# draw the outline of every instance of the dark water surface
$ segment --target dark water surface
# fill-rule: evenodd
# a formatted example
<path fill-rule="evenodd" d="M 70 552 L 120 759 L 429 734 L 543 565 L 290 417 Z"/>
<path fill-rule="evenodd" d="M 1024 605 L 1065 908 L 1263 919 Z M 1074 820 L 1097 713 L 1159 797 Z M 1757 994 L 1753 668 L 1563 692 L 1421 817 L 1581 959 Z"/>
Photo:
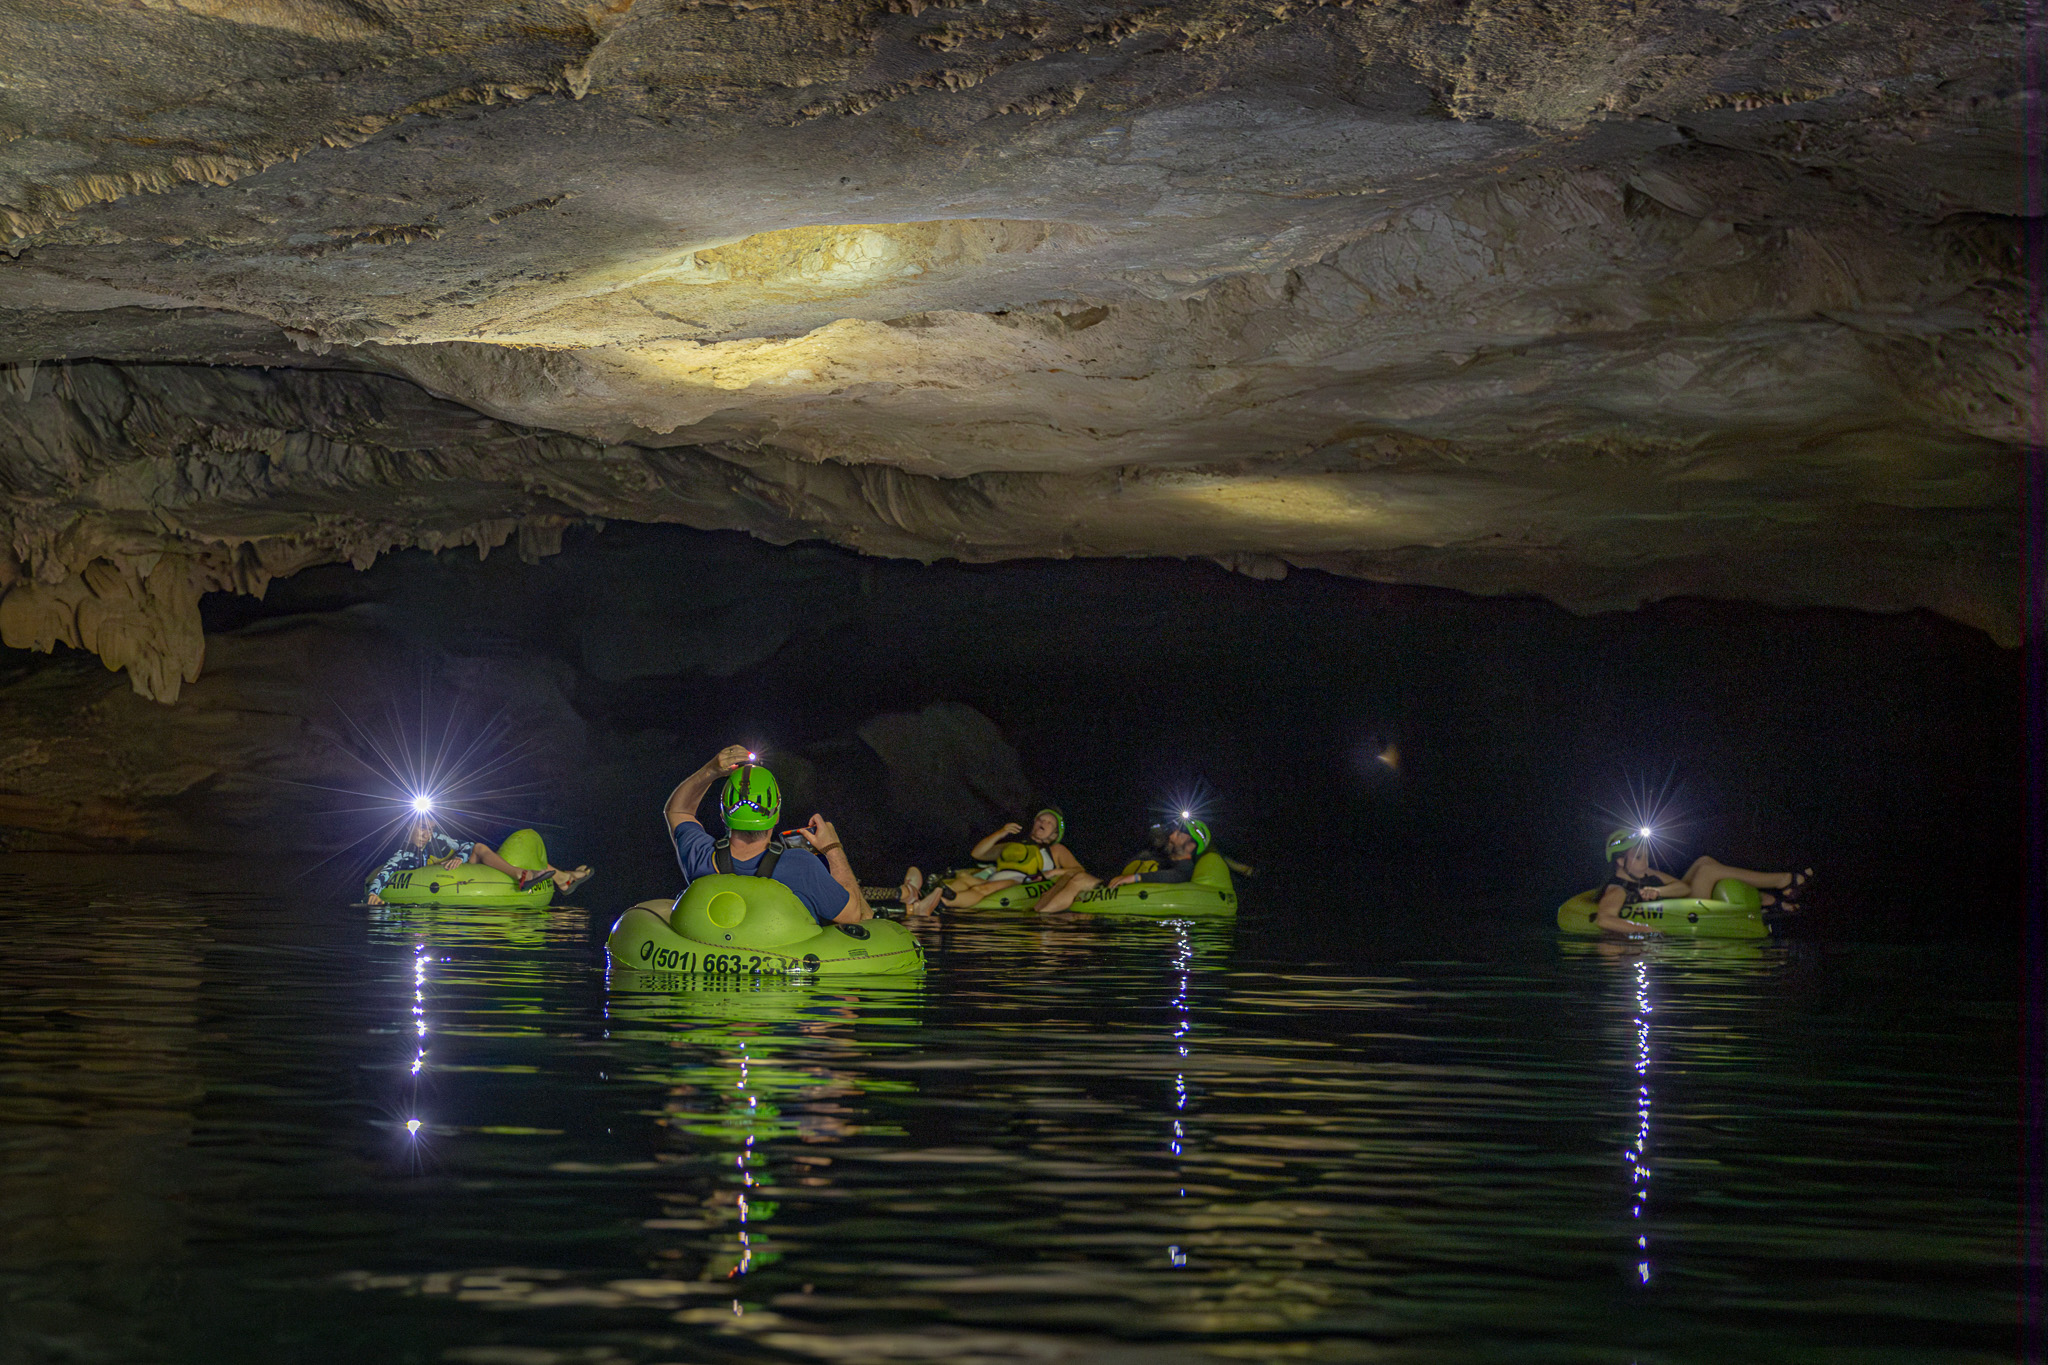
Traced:
<path fill-rule="evenodd" d="M 1965 949 L 1665 944 L 1639 950 L 1531 934 L 1420 954 L 1362 926 L 1313 955 L 1284 941 L 1290 916 L 1271 910 L 1232 930 L 968 916 L 927 937 L 933 970 L 921 985 L 739 988 L 654 996 L 605 977 L 590 915 L 349 910 L 302 893 L 212 892 L 202 864 L 15 859 L 0 982 L 0 1357 L 8 1361 L 457 1361 L 485 1365 L 697 1361 L 1986 1361 L 2011 1358 L 2016 1285 L 2016 1026 L 2010 965 Z M 1547 923 L 1560 892 L 1527 907 L 1531 925 Z"/>

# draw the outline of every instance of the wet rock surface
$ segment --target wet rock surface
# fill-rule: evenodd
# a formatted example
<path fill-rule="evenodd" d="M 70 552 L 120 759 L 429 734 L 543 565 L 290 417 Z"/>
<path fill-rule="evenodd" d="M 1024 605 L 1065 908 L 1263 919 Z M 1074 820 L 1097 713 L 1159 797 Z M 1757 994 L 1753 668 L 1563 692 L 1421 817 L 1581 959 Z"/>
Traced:
<path fill-rule="evenodd" d="M 467 785 L 505 793 L 505 808 L 528 807 L 590 761 L 586 724 L 568 702 L 574 671 L 542 658 L 446 651 L 391 630 L 378 607 L 367 605 L 339 612 L 264 621 L 209 637 L 210 666 L 170 710 L 140 697 L 91 657 L 65 650 L 54 660 L 32 663 L 16 652 L 0 688 L 0 835 L 8 850 L 208 852 L 277 860 L 281 875 L 304 876 L 358 839 L 389 831 L 415 778 L 445 767 L 476 739 L 486 741 L 498 768 Z"/>
<path fill-rule="evenodd" d="M 1638 5 L 1248 4 L 557 3 L 505 8 L 325 0 L 80 6 L 49 0 L 0 17 L 0 233 L 0 519 L 0 633 L 16 647 L 74 643 L 126 668 L 139 693 L 167 700 L 203 673 L 198 597 L 405 546 L 506 545 L 540 556 L 577 520 L 669 521 L 924 560 L 1086 555 L 1199 555 L 1260 576 L 1300 567 L 1607 609 L 1678 594 L 1938 612 L 2015 639 L 2017 467 L 2037 380 L 2028 360 L 2022 162 L 2018 3 L 1949 8 L 1727 1 Z"/>

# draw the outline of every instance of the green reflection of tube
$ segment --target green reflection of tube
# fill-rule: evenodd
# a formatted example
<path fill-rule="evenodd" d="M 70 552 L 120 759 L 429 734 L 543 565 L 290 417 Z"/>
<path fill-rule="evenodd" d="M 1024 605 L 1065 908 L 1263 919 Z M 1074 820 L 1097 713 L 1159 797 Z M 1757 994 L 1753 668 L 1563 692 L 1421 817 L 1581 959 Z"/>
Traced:
<path fill-rule="evenodd" d="M 547 1017 L 558 1008 L 561 965 L 553 955 L 539 951 L 503 951 L 566 948 L 580 954 L 587 940 L 587 921 L 581 911 L 539 912 L 468 907 L 413 907 L 381 906 L 367 908 L 370 940 L 403 946 L 416 965 L 423 959 L 458 965 L 436 970 L 435 976 L 455 976 L 471 989 L 488 990 L 490 1002 L 481 1013 L 473 1006 L 463 1031 L 501 1037 L 541 1037 L 547 1032 Z"/>
<path fill-rule="evenodd" d="M 366 910 L 371 941 L 411 945 L 424 942 L 440 947 L 481 946 L 539 949 L 551 941 L 581 943 L 587 935 L 587 916 L 580 910 L 545 911 L 528 909 L 443 906 L 397 906 L 388 904 L 370 907 Z"/>
<path fill-rule="evenodd" d="M 923 984 L 791 984 L 773 977 L 678 994 L 660 973 L 611 973 L 610 1037 L 634 1045 L 616 1076 L 665 1089 L 662 1124 L 697 1152 L 716 1147 L 730 1153 L 710 1195 L 664 1194 L 664 1216 L 650 1225 L 713 1234 L 700 1280 L 737 1279 L 776 1260 L 780 1253 L 761 1229 L 778 1212 L 773 1144 L 829 1145 L 875 1128 L 844 1103 L 848 1097 L 915 1090 L 909 1081 L 877 1079 L 863 1069 L 833 1065 L 837 1054 L 860 1060 L 886 1049 L 914 1046 L 914 1034 L 893 1041 L 867 1035 L 871 1027 L 911 1029 L 922 1021 Z M 815 1155 L 797 1159 L 810 1171 L 823 1170 L 828 1159 Z M 830 1178 L 810 1173 L 807 1182 L 829 1184 Z"/>

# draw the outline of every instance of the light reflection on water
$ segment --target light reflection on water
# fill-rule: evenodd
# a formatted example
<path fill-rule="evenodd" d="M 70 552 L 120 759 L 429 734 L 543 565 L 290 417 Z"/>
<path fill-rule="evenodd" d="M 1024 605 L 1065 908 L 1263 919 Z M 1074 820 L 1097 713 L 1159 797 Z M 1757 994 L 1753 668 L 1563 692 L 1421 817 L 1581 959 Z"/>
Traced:
<path fill-rule="evenodd" d="M 407 1359 L 497 1365 L 729 1360 L 1980 1360 L 2010 1358 L 2014 1019 L 1972 960 L 1919 953 L 1796 954 L 1768 945 L 1560 943 L 1540 932 L 1447 961 L 1363 948 L 1337 963 L 1286 964 L 1261 947 L 1286 919 L 1229 929 L 985 917 L 931 934 L 928 980 L 868 985 L 739 984 L 678 994 L 637 973 L 608 977 L 591 945 L 604 915 L 386 911 L 196 891 L 200 870 L 110 861 L 96 886 L 53 876 L 13 914 L 0 984 L 5 1359 Z"/>
<path fill-rule="evenodd" d="M 1638 1126 L 1631 1149 L 1623 1154 L 1629 1164 L 1631 1185 L 1635 1188 L 1630 1217 L 1642 1221 L 1647 1205 L 1650 1175 L 1649 1158 L 1652 1100 L 1650 1085 L 1651 1055 L 1651 1015 L 1649 962 L 1640 958 L 1635 963 L 1635 994 L 1633 1023 L 1637 1041 L 1636 1073 Z M 1642 1284 L 1648 1285 L 1652 1276 L 1647 1222 L 1637 1229 L 1636 1241 L 1639 1257 L 1636 1271 Z"/>

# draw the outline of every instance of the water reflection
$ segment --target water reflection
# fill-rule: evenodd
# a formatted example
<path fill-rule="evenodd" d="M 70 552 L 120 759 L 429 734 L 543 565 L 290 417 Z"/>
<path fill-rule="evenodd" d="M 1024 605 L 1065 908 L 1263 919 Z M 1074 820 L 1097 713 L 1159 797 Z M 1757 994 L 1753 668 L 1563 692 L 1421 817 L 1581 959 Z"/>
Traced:
<path fill-rule="evenodd" d="M 1635 1187 L 1631 1215 L 1638 1223 L 1636 1241 L 1638 1256 L 1636 1268 L 1640 1284 L 1647 1285 L 1652 1277 L 1647 1223 L 1642 1221 L 1647 1206 L 1651 1173 L 1648 1153 L 1651 1125 L 1652 1097 L 1650 1086 L 1651 1056 L 1651 1014 L 1649 967 L 1647 959 L 1639 957 L 1634 964 L 1634 1014 L 1631 1021 L 1636 1041 L 1635 1071 L 1638 1083 L 1637 1106 L 1638 1126 L 1632 1148 L 1623 1154 L 1629 1164 L 1631 1185 Z"/>
<path fill-rule="evenodd" d="M 605 977 L 585 924 L 498 912 L 379 915 L 276 897 L 186 899 L 152 875 L 111 894 L 81 894 L 71 871 L 14 915 L 0 973 L 3 1359 L 266 1359 L 539 1362 L 1382 1359 L 1420 1365 L 1500 1358 L 1692 1363 L 1886 1357 L 1958 1365 L 1996 1358 L 2012 1294 L 2011 1003 L 1982 985 L 2004 971 L 1927 951 L 1793 964 L 1782 948 L 1486 942 L 1459 959 L 1417 961 L 1361 949 L 1343 963 L 1278 963 L 1249 955 L 1288 929 L 1269 923 L 1240 943 L 1181 925 L 986 920 L 930 931 L 932 970 L 922 985 L 672 988 L 680 983 Z"/>
<path fill-rule="evenodd" d="M 406 1163 L 415 1171 L 428 1167 L 428 1139 L 450 1136 L 459 1125 L 438 1122 L 425 1106 L 441 1078 L 432 1074 L 433 1025 L 428 1010 L 437 975 L 447 975 L 458 989 L 481 986 L 495 994 L 493 1013 L 502 1021 L 491 1032 L 538 1032 L 541 1021 L 553 1011 L 548 986 L 561 967 L 546 954 L 583 941 L 588 922 L 583 910 L 542 911 L 520 908 L 405 906 L 368 906 L 364 912 L 370 942 L 406 949 L 402 981 L 407 1007 L 400 1029 L 406 1045 L 400 1061 L 404 1083 L 390 1101 L 392 1123 L 407 1139 Z M 503 1135 L 513 1134 L 521 1124 L 485 1125 Z"/>
<path fill-rule="evenodd" d="M 581 941 L 588 931 L 588 913 L 582 909 L 536 910 L 521 908 L 494 908 L 379 905 L 365 908 L 371 941 L 401 945 L 449 948 L 497 948 L 539 951 L 553 945 Z"/>
<path fill-rule="evenodd" d="M 415 1138 L 421 1130 L 423 1120 L 419 1116 L 419 1095 L 420 1077 L 426 1063 L 428 1028 L 425 1009 L 425 993 L 429 960 L 427 945 L 422 943 L 415 946 L 413 961 L 413 1002 L 412 1011 L 416 1035 L 414 1053 L 408 1072 L 411 1079 L 411 1091 L 406 1108 L 409 1114 L 404 1123 L 407 1133 Z"/>
<path fill-rule="evenodd" d="M 1175 934 L 1173 961 L 1175 992 L 1171 1004 L 1174 1014 L 1173 1036 L 1179 1057 L 1184 1060 L 1189 1056 L 1189 1047 L 1193 1029 L 1192 988 L 1195 954 L 1190 924 L 1177 923 L 1171 926 Z M 1176 1072 L 1174 1083 L 1174 1111 L 1170 1149 L 1175 1158 L 1181 1158 L 1186 1137 L 1184 1122 L 1187 1116 L 1188 1092 L 1185 1069 Z M 1175 1267 L 1186 1267 L 1187 1255 L 1177 1243 L 1167 1247 L 1168 1263 Z M 1186 1198 L 1185 1177 L 1183 1172 L 1179 1198 Z"/>
<path fill-rule="evenodd" d="M 923 983 L 849 987 L 764 980 L 709 987 L 668 975 L 615 970 L 611 975 L 610 1038 L 635 1046 L 619 1069 L 623 1080 L 663 1090 L 660 1159 L 684 1173 L 701 1173 L 707 1154 L 720 1174 L 706 1186 L 700 1177 L 658 1192 L 661 1214 L 643 1224 L 650 1229 L 703 1234 L 657 1252 L 660 1259 L 698 1259 L 695 1280 L 737 1282 L 783 1255 L 767 1226 L 779 1211 L 783 1188 L 793 1184 L 814 1201 L 834 1189 L 832 1146 L 870 1130 L 858 1120 L 861 1096 L 912 1092 L 913 1085 L 833 1063 L 840 1056 L 870 1055 L 885 1044 L 860 1037 L 861 1028 L 906 1029 L 919 1023 Z"/>
<path fill-rule="evenodd" d="M 148 1349 L 141 1317 L 187 1266 L 195 1231 L 177 1174 L 189 1155 L 208 1082 L 200 1066 L 203 961 L 209 946 L 204 901 L 179 888 L 154 885 L 117 897 L 67 878 L 64 891 L 85 891 L 74 917 L 39 924 L 11 905 L 0 986 L 0 1318 L 0 1360 L 31 1349 L 45 1357 L 140 1355 Z M 10 876 L 10 892 L 30 903 L 57 888 Z"/>

